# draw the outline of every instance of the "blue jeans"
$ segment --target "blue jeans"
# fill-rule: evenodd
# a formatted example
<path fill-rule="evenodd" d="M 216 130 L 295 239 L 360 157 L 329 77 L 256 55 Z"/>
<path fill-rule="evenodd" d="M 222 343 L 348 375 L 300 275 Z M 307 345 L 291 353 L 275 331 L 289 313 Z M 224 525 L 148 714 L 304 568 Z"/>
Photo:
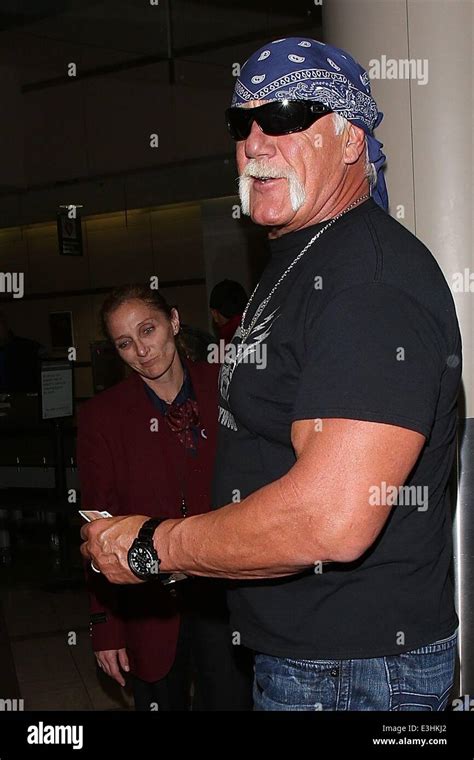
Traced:
<path fill-rule="evenodd" d="M 257 654 L 255 658 L 254 701 L 254 710 L 264 711 L 441 711 L 445 709 L 453 684 L 457 636 L 457 632 L 450 637 L 402 654 L 377 658 L 342 660 L 301 660 Z"/>

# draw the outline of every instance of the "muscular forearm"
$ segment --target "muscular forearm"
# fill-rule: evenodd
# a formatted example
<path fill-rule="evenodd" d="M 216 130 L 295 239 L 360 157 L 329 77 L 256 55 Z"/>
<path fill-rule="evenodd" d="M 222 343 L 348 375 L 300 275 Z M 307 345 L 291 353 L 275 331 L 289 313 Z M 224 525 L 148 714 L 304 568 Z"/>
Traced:
<path fill-rule="evenodd" d="M 425 440 L 421 434 L 395 426 L 354 420 L 325 420 L 324 431 L 315 436 L 312 419 L 295 422 L 291 433 L 297 461 L 287 474 L 252 494 L 240 503 L 227 505 L 212 513 L 175 520 L 165 520 L 155 531 L 154 541 L 164 572 L 181 571 L 191 575 L 252 579 L 284 576 L 298 573 L 320 562 L 352 562 L 360 558 L 374 542 L 388 519 L 392 506 L 383 502 L 373 504 L 371 493 L 374 484 L 382 483 L 401 487 L 414 466 Z M 101 570 L 112 583 L 140 583 L 129 567 L 127 559 L 130 546 L 147 518 L 143 514 L 97 520 L 83 527 L 81 553 Z"/>
<path fill-rule="evenodd" d="M 238 504 L 230 504 L 210 513 L 177 520 L 168 520 L 156 529 L 154 542 L 161 560 L 160 569 L 164 572 L 181 571 L 189 574 L 233 578 L 259 578 L 283 576 L 300 572 L 319 560 L 325 560 L 327 551 L 316 539 L 311 538 L 315 533 L 315 511 L 305 510 L 290 477 L 286 476 L 255 492 Z"/>

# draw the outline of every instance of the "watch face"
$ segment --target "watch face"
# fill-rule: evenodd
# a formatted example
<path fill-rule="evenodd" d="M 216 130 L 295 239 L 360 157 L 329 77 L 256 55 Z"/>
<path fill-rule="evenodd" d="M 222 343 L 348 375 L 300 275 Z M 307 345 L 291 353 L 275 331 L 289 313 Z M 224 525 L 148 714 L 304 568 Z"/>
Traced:
<path fill-rule="evenodd" d="M 137 575 L 143 577 L 149 577 L 150 575 L 157 574 L 159 570 L 158 565 L 158 561 L 155 554 L 144 544 L 135 544 L 130 549 L 128 556 L 128 560 L 131 570 Z"/>

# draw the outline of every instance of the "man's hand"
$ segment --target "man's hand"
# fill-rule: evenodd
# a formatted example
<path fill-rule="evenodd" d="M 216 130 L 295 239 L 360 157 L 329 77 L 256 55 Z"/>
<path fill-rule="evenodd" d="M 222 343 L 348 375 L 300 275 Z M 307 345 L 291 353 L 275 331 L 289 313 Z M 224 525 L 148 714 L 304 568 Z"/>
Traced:
<path fill-rule="evenodd" d="M 125 685 L 125 680 L 121 672 L 121 669 L 127 672 L 130 670 L 128 656 L 125 648 L 120 649 L 104 650 L 95 652 L 95 657 L 100 668 L 109 676 L 118 682 L 123 688 Z"/>
<path fill-rule="evenodd" d="M 132 573 L 128 565 L 127 557 L 128 551 L 143 524 L 149 517 L 141 515 L 106 518 L 95 520 L 83 526 L 81 530 L 81 536 L 84 541 L 80 548 L 82 555 L 93 562 L 95 567 L 106 576 L 110 582 L 118 584 L 137 584 L 143 582 Z"/>

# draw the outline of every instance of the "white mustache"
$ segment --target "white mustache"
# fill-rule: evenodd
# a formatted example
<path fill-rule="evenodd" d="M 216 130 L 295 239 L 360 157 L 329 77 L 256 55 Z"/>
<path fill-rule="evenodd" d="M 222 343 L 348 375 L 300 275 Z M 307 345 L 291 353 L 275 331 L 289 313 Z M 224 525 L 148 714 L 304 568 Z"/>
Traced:
<path fill-rule="evenodd" d="M 297 178 L 296 173 L 292 168 L 280 168 L 252 159 L 246 166 L 240 176 L 240 179 L 247 178 L 283 178 L 290 179 L 290 177 Z"/>
<path fill-rule="evenodd" d="M 239 177 L 239 193 L 243 215 L 250 215 L 250 192 L 252 179 L 256 178 L 260 179 L 265 178 L 283 178 L 288 180 L 288 185 L 290 196 L 290 201 L 293 211 L 297 212 L 299 208 L 303 205 L 306 199 L 306 193 L 304 188 L 295 171 L 290 167 L 284 167 L 280 168 L 265 161 L 260 161 L 257 159 L 251 159 L 245 167 Z"/>

